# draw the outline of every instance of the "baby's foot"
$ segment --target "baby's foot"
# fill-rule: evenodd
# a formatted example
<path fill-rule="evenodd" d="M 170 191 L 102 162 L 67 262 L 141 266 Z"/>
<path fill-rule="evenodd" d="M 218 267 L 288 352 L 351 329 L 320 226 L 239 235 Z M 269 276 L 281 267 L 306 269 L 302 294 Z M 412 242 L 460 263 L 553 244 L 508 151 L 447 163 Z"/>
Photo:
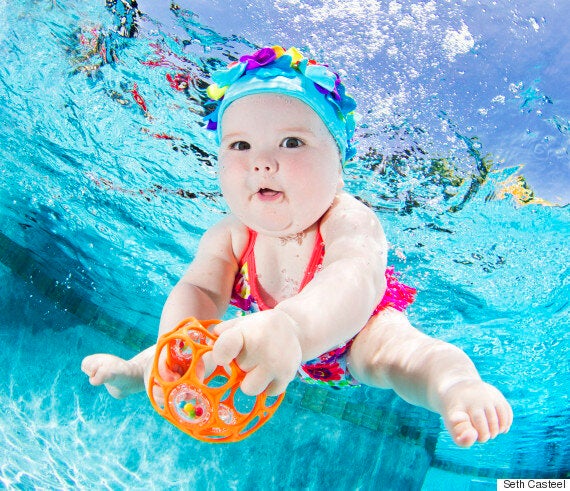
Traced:
<path fill-rule="evenodd" d="M 107 354 L 96 354 L 85 357 L 82 362 L 81 367 L 82 371 L 89 376 L 89 381 L 92 385 L 97 386 L 104 384 L 110 395 L 117 399 L 121 399 L 131 394 L 145 390 L 144 381 L 144 370 L 140 364 L 130 360 L 128 361 L 113 355 Z"/>
<path fill-rule="evenodd" d="M 446 426 L 456 444 L 463 447 L 471 447 L 476 441 L 482 443 L 494 438 L 499 434 L 508 432 L 512 423 L 513 415 L 511 407 L 500 391 L 494 387 L 479 380 L 470 380 L 457 383 L 448 389 L 442 397 L 443 407 L 442 415 Z"/>

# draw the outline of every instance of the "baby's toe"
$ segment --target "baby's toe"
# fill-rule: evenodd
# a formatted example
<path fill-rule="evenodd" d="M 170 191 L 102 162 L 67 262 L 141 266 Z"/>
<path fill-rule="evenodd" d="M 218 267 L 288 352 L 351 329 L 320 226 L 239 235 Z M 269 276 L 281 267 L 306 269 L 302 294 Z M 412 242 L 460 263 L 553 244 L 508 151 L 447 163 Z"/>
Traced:
<path fill-rule="evenodd" d="M 477 441 L 479 435 L 477 431 L 474 427 L 469 416 L 469 414 L 463 411 L 456 411 L 451 416 L 448 424 L 448 428 L 453 439 L 457 445 L 464 447 L 469 447 Z"/>
<path fill-rule="evenodd" d="M 507 433 L 510 429 L 513 419 L 513 414 L 511 406 L 505 401 L 505 403 L 498 406 L 497 409 L 497 414 L 499 421 L 499 433 Z"/>
<path fill-rule="evenodd" d="M 473 425 L 478 435 L 477 441 L 481 443 L 487 442 L 491 437 L 491 432 L 489 426 L 488 417 L 487 413 L 485 409 L 478 409 L 472 411 L 470 415 L 471 420 Z"/>
<path fill-rule="evenodd" d="M 490 438 L 493 439 L 499 434 L 500 430 L 499 418 L 497 412 L 496 408 L 494 406 L 485 410 L 487 425 L 489 432 Z"/>

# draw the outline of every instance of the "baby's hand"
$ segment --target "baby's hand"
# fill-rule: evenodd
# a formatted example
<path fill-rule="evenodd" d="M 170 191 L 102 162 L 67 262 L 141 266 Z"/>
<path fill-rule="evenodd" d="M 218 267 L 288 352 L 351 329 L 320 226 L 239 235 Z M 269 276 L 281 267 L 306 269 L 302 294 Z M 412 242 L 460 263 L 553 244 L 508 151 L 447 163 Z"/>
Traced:
<path fill-rule="evenodd" d="M 157 368 L 158 366 L 158 375 L 166 382 L 172 382 L 180 378 L 181 374 L 171 369 L 166 362 L 166 353 L 164 350 L 160 353 Z M 144 368 L 144 381 L 147 392 L 149 391 L 150 379 L 154 360 L 154 356 L 149 359 Z M 157 385 L 153 385 L 153 397 L 159 406 L 164 406 L 164 395 L 162 389 Z"/>
<path fill-rule="evenodd" d="M 267 388 L 269 395 L 276 395 L 283 392 L 294 377 L 302 359 L 301 347 L 295 331 L 295 323 L 285 314 L 277 310 L 269 310 L 225 322 L 216 326 L 215 331 L 219 336 L 213 347 L 213 358 L 215 363 L 219 365 L 228 365 L 231 360 L 235 359 L 239 367 L 247 373 L 241 384 L 241 390 L 248 395 L 258 395 Z"/>

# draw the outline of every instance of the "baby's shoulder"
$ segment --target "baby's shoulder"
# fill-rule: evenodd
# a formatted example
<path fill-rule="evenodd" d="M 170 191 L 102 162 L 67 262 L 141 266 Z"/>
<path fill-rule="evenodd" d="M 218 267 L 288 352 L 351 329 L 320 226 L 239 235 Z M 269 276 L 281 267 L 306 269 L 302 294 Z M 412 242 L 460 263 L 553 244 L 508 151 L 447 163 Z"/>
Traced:
<path fill-rule="evenodd" d="M 231 248 L 233 255 L 238 259 L 249 241 L 249 232 L 246 226 L 234 216 L 230 214 L 209 228 L 205 235 L 210 240 L 220 243 L 224 243 L 227 248 Z"/>
<path fill-rule="evenodd" d="M 379 219 L 371 209 L 352 195 L 343 191 L 336 196 L 332 205 L 323 217 L 322 226 L 326 227 L 329 226 L 338 227 L 339 223 L 343 223 L 350 226 L 368 225 L 372 222 L 380 223 Z"/>
<path fill-rule="evenodd" d="M 351 195 L 343 192 L 336 197 L 333 204 L 321 222 L 320 230 L 328 255 L 333 249 L 338 250 L 339 256 L 343 256 L 349 251 L 361 251 L 365 249 L 373 254 L 377 254 L 386 249 L 386 240 L 382 225 L 374 211 Z"/>

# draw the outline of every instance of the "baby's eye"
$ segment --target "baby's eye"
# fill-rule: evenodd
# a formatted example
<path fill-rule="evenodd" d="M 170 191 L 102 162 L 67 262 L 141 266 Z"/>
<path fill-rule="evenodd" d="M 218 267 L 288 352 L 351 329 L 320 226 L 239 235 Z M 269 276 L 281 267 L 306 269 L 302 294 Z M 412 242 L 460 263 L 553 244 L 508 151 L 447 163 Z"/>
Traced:
<path fill-rule="evenodd" d="M 249 143 L 245 141 L 239 141 L 235 142 L 230 145 L 230 149 L 235 150 L 241 151 L 248 150 L 251 148 Z"/>
<path fill-rule="evenodd" d="M 304 142 L 298 138 L 294 137 L 287 137 L 282 141 L 281 146 L 287 148 L 296 148 L 300 147 L 304 145 Z"/>

